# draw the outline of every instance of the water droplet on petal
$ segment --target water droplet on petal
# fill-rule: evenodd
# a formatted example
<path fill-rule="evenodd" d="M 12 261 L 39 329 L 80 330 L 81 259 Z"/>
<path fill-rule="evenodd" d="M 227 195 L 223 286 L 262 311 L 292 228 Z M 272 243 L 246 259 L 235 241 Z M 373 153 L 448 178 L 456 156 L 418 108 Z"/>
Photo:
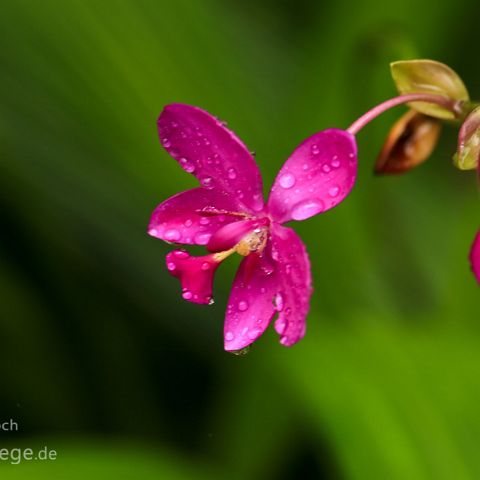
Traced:
<path fill-rule="evenodd" d="M 176 266 L 175 267 L 175 263 L 171 262 L 168 262 L 167 265 L 168 270 L 171 271 L 175 270 Z"/>
<path fill-rule="evenodd" d="M 156 229 L 154 228 L 148 230 L 149 235 L 154 236 L 156 236 L 158 233 Z"/>
<path fill-rule="evenodd" d="M 294 185 L 296 180 L 294 175 L 289 173 L 285 173 L 287 174 L 284 174 L 280 177 L 279 182 L 280 186 L 286 189 L 290 188 Z"/>
<path fill-rule="evenodd" d="M 181 236 L 181 232 L 176 229 L 170 229 L 166 231 L 164 235 L 164 239 L 168 241 L 176 241 L 180 240 Z"/>
<path fill-rule="evenodd" d="M 282 345 L 287 346 L 289 345 L 289 341 L 288 337 L 281 337 L 280 342 Z"/>
<path fill-rule="evenodd" d="M 209 188 L 213 188 L 213 179 L 210 177 L 204 177 L 203 179 L 202 177 L 201 183 L 204 187 L 208 189 Z"/>
<path fill-rule="evenodd" d="M 262 331 L 262 330 L 256 328 L 249 331 L 248 334 L 249 339 L 254 340 L 256 339 L 261 335 Z"/>
<path fill-rule="evenodd" d="M 253 202 L 252 208 L 256 211 L 261 211 L 263 208 L 263 199 L 262 195 L 257 193 L 253 195 L 253 199 L 254 203 Z"/>
<path fill-rule="evenodd" d="M 187 300 L 191 299 L 192 297 L 192 292 L 191 292 L 187 290 L 186 290 L 182 293 L 182 297 Z"/>
<path fill-rule="evenodd" d="M 333 168 L 337 168 L 339 167 L 341 163 L 336 154 L 332 159 L 331 164 L 331 165 Z"/>
<path fill-rule="evenodd" d="M 246 311 L 248 308 L 248 303 L 245 301 L 240 301 L 238 304 L 238 310 L 241 311 Z"/>
<path fill-rule="evenodd" d="M 181 166 L 185 171 L 189 173 L 193 173 L 195 170 L 195 166 L 191 161 L 184 157 L 181 157 L 179 161 Z"/>
<path fill-rule="evenodd" d="M 333 185 L 328 191 L 329 194 L 332 198 L 337 197 L 340 191 L 340 187 L 337 185 Z"/>
<path fill-rule="evenodd" d="M 282 335 L 285 331 L 287 327 L 287 323 L 284 317 L 282 316 L 280 316 L 275 324 L 275 329 L 276 329 L 278 333 Z"/>
<path fill-rule="evenodd" d="M 228 341 L 232 341 L 234 339 L 234 335 L 233 332 L 229 331 L 227 332 L 226 332 L 225 336 L 225 340 Z"/>
<path fill-rule="evenodd" d="M 316 145 L 312 145 L 311 150 L 313 155 L 318 155 L 320 153 L 320 149 L 319 149 L 318 145 L 314 144 Z"/>
<path fill-rule="evenodd" d="M 210 141 L 209 140 L 207 137 L 203 137 L 203 141 L 205 146 L 209 146 L 210 145 Z"/>
<path fill-rule="evenodd" d="M 194 238 L 195 239 L 195 243 L 199 245 L 206 245 L 209 241 L 211 237 L 211 234 L 206 232 L 200 232 L 196 234 Z"/>
<path fill-rule="evenodd" d="M 201 219 L 200 217 L 199 223 L 204 226 L 209 225 L 210 223 L 210 219 L 207 217 L 202 217 Z"/>
<path fill-rule="evenodd" d="M 304 163 L 302 168 L 304 169 L 302 170 L 308 170 L 309 166 L 309 165 L 308 163 Z"/>
<path fill-rule="evenodd" d="M 328 173 L 332 170 L 331 169 L 330 165 L 329 165 L 325 163 L 322 167 L 322 171 L 326 173 Z"/>
<path fill-rule="evenodd" d="M 173 252 L 173 254 L 174 256 L 180 259 L 185 259 L 190 257 L 190 254 L 184 250 L 177 250 Z"/>
<path fill-rule="evenodd" d="M 234 179 L 237 177 L 237 174 L 235 169 L 233 168 L 229 168 L 227 172 L 228 178 L 233 180 Z"/>
<path fill-rule="evenodd" d="M 187 228 L 192 226 L 193 222 L 191 219 L 187 219 L 184 223 L 185 227 L 187 227 Z"/>
<path fill-rule="evenodd" d="M 166 148 L 168 148 L 172 145 L 171 144 L 170 140 L 166 137 L 163 137 L 161 141 L 163 146 Z"/>
<path fill-rule="evenodd" d="M 279 292 L 274 296 L 273 300 L 273 304 L 276 310 L 280 312 L 281 311 L 282 311 L 284 306 L 284 302 L 282 294 Z"/>
<path fill-rule="evenodd" d="M 303 220 L 317 214 L 325 210 L 324 203 L 320 200 L 306 200 L 298 203 L 292 208 L 291 215 L 294 220 Z"/>
<path fill-rule="evenodd" d="M 202 263 L 201 268 L 203 271 L 204 269 L 204 271 L 209 269 L 210 268 L 210 264 L 208 262 L 203 262 L 205 263 Z"/>

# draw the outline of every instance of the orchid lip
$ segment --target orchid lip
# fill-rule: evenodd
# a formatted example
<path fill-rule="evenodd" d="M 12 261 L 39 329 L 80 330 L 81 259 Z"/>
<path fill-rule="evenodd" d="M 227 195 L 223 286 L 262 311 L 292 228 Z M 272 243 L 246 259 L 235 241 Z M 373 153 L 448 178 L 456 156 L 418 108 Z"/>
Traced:
<path fill-rule="evenodd" d="M 245 239 L 257 230 L 265 229 L 270 224 L 270 220 L 266 217 L 244 220 L 243 220 L 226 225 L 218 230 L 210 239 L 206 247 L 209 252 L 220 252 L 228 250 L 240 244 Z"/>

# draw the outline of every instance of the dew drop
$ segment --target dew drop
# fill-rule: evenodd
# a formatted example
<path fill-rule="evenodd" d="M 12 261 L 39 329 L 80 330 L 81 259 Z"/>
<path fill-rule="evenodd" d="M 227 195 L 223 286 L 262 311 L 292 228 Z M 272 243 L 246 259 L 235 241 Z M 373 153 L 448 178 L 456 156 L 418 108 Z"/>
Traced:
<path fill-rule="evenodd" d="M 233 180 L 234 179 L 237 177 L 237 174 L 235 169 L 233 168 L 229 168 L 227 172 L 228 178 Z"/>
<path fill-rule="evenodd" d="M 165 240 L 170 241 L 178 241 L 181 237 L 181 232 L 176 229 L 170 229 L 166 231 L 164 235 Z"/>
<path fill-rule="evenodd" d="M 318 155 L 320 153 L 320 149 L 319 149 L 318 145 L 314 144 L 316 145 L 312 145 L 311 150 L 313 155 Z"/>
<path fill-rule="evenodd" d="M 156 229 L 154 228 L 150 229 L 149 229 L 148 233 L 150 234 L 148 235 L 155 236 L 158 234 L 158 233 Z"/>
<path fill-rule="evenodd" d="M 187 219 L 184 223 L 185 227 L 187 227 L 187 228 L 192 226 L 193 222 L 191 219 Z"/>
<path fill-rule="evenodd" d="M 325 209 L 324 204 L 321 200 L 306 200 L 298 203 L 292 208 L 291 215 L 294 220 L 303 220 L 317 214 L 321 212 Z"/>
<path fill-rule="evenodd" d="M 263 208 L 264 202 L 263 204 L 263 199 L 262 195 L 257 193 L 253 195 L 253 203 L 252 208 L 256 211 L 261 211 Z"/>
<path fill-rule="evenodd" d="M 213 188 L 213 179 L 210 177 L 204 177 L 201 181 L 202 185 L 207 188 Z"/>
<path fill-rule="evenodd" d="M 307 170 L 309 169 L 309 165 L 308 163 L 304 163 L 302 168 L 304 169 L 302 170 Z"/>
<path fill-rule="evenodd" d="M 281 311 L 282 311 L 284 306 L 284 302 L 283 295 L 279 292 L 274 296 L 273 300 L 273 304 L 276 310 L 280 312 Z"/>
<path fill-rule="evenodd" d="M 182 293 L 182 297 L 187 300 L 191 299 L 193 295 L 191 294 L 193 293 L 187 290 L 186 290 Z"/>
<path fill-rule="evenodd" d="M 280 177 L 279 182 L 280 186 L 284 188 L 284 189 L 288 189 L 292 187 L 295 184 L 296 180 L 294 175 L 289 173 L 285 173 L 287 174 L 284 174 Z"/>
<path fill-rule="evenodd" d="M 200 232 L 196 234 L 194 238 L 195 239 L 195 243 L 199 245 L 206 245 L 209 241 L 211 237 L 211 234 L 206 232 Z"/>
<path fill-rule="evenodd" d="M 227 332 L 226 332 L 225 336 L 225 340 L 230 342 L 231 341 L 234 339 L 234 335 L 233 332 L 229 331 Z"/>
<path fill-rule="evenodd" d="M 180 259 L 185 259 L 190 257 L 190 254 L 184 250 L 177 250 L 173 252 L 173 254 L 174 256 Z"/>
<path fill-rule="evenodd" d="M 281 337 L 280 342 L 282 345 L 287 346 L 289 345 L 289 341 L 288 337 Z"/>
<path fill-rule="evenodd" d="M 262 267 L 262 271 L 265 276 L 269 276 L 274 272 L 274 268 L 270 265 L 267 265 Z M 262 293 L 264 293 L 263 291 Z"/>
<path fill-rule="evenodd" d="M 195 170 L 195 166 L 191 161 L 184 157 L 181 157 L 179 161 L 181 166 L 185 171 L 189 173 L 193 173 Z"/>
<path fill-rule="evenodd" d="M 256 328 L 251 330 L 250 330 L 247 335 L 249 339 L 254 340 L 258 338 L 261 334 L 262 332 L 263 331 L 257 328 Z"/>
<path fill-rule="evenodd" d="M 332 170 L 331 169 L 330 165 L 329 165 L 325 163 L 322 167 L 322 171 L 326 173 L 328 173 Z"/>
<path fill-rule="evenodd" d="M 240 301 L 238 304 L 238 310 L 241 311 L 246 311 L 248 308 L 248 303 L 245 301 Z"/>
<path fill-rule="evenodd" d="M 333 198 L 337 197 L 340 191 L 340 187 L 338 185 L 334 185 L 328 190 L 328 194 Z"/>
<path fill-rule="evenodd" d="M 167 265 L 168 270 L 171 271 L 175 270 L 176 266 L 175 267 L 175 263 L 171 262 L 168 262 Z"/>
<path fill-rule="evenodd" d="M 210 269 L 210 264 L 207 262 L 203 262 L 201 266 L 201 269 L 205 271 L 206 270 Z"/>
<path fill-rule="evenodd" d="M 210 142 L 208 138 L 207 137 L 203 137 L 203 142 L 205 146 L 209 146 L 210 144 Z"/>
<path fill-rule="evenodd" d="M 210 219 L 206 217 L 201 217 L 199 221 L 200 224 L 204 226 L 209 225 L 210 223 Z"/>
<path fill-rule="evenodd" d="M 287 327 L 287 323 L 283 316 L 281 316 L 277 321 L 275 324 L 275 328 L 278 333 L 282 335 L 285 331 Z"/>
<path fill-rule="evenodd" d="M 337 156 L 336 155 L 332 158 L 331 165 L 333 168 L 337 168 L 339 167 L 341 163 Z"/>
<path fill-rule="evenodd" d="M 170 140 L 166 137 L 165 137 L 163 138 L 162 139 L 162 144 L 165 148 L 169 148 L 171 145 L 171 144 Z"/>

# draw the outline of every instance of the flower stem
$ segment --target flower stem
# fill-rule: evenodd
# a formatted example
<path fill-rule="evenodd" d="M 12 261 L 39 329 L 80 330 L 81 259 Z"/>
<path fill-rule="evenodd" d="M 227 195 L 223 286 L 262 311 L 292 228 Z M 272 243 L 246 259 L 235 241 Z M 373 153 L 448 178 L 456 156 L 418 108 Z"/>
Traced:
<path fill-rule="evenodd" d="M 462 113 L 461 106 L 462 102 L 449 99 L 441 95 L 431 94 L 424 93 L 426 94 L 418 93 L 420 94 L 411 94 L 401 95 L 385 101 L 368 111 L 349 126 L 347 131 L 353 135 L 357 134 L 360 130 L 378 116 L 388 110 L 399 105 L 412 102 L 420 102 L 433 103 L 441 106 L 453 112 L 457 117 Z"/>

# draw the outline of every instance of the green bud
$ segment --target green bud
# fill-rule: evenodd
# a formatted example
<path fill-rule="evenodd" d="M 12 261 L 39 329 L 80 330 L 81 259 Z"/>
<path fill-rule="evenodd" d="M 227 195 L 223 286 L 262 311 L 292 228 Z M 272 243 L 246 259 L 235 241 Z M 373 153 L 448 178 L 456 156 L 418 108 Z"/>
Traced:
<path fill-rule="evenodd" d="M 469 101 L 469 95 L 462 80 L 451 68 L 444 64 L 433 60 L 410 60 L 406 61 L 398 61 L 390 64 L 392 77 L 400 94 L 424 93 L 440 95 L 455 101 Z M 436 118 L 445 119 L 455 119 L 455 113 L 438 105 L 424 102 L 415 102 L 408 105 L 413 109 L 417 111 Z"/>
<path fill-rule="evenodd" d="M 477 168 L 480 156 L 480 107 L 477 107 L 467 116 L 459 131 L 457 152 L 454 157 L 454 165 L 461 170 L 468 170 Z"/>

